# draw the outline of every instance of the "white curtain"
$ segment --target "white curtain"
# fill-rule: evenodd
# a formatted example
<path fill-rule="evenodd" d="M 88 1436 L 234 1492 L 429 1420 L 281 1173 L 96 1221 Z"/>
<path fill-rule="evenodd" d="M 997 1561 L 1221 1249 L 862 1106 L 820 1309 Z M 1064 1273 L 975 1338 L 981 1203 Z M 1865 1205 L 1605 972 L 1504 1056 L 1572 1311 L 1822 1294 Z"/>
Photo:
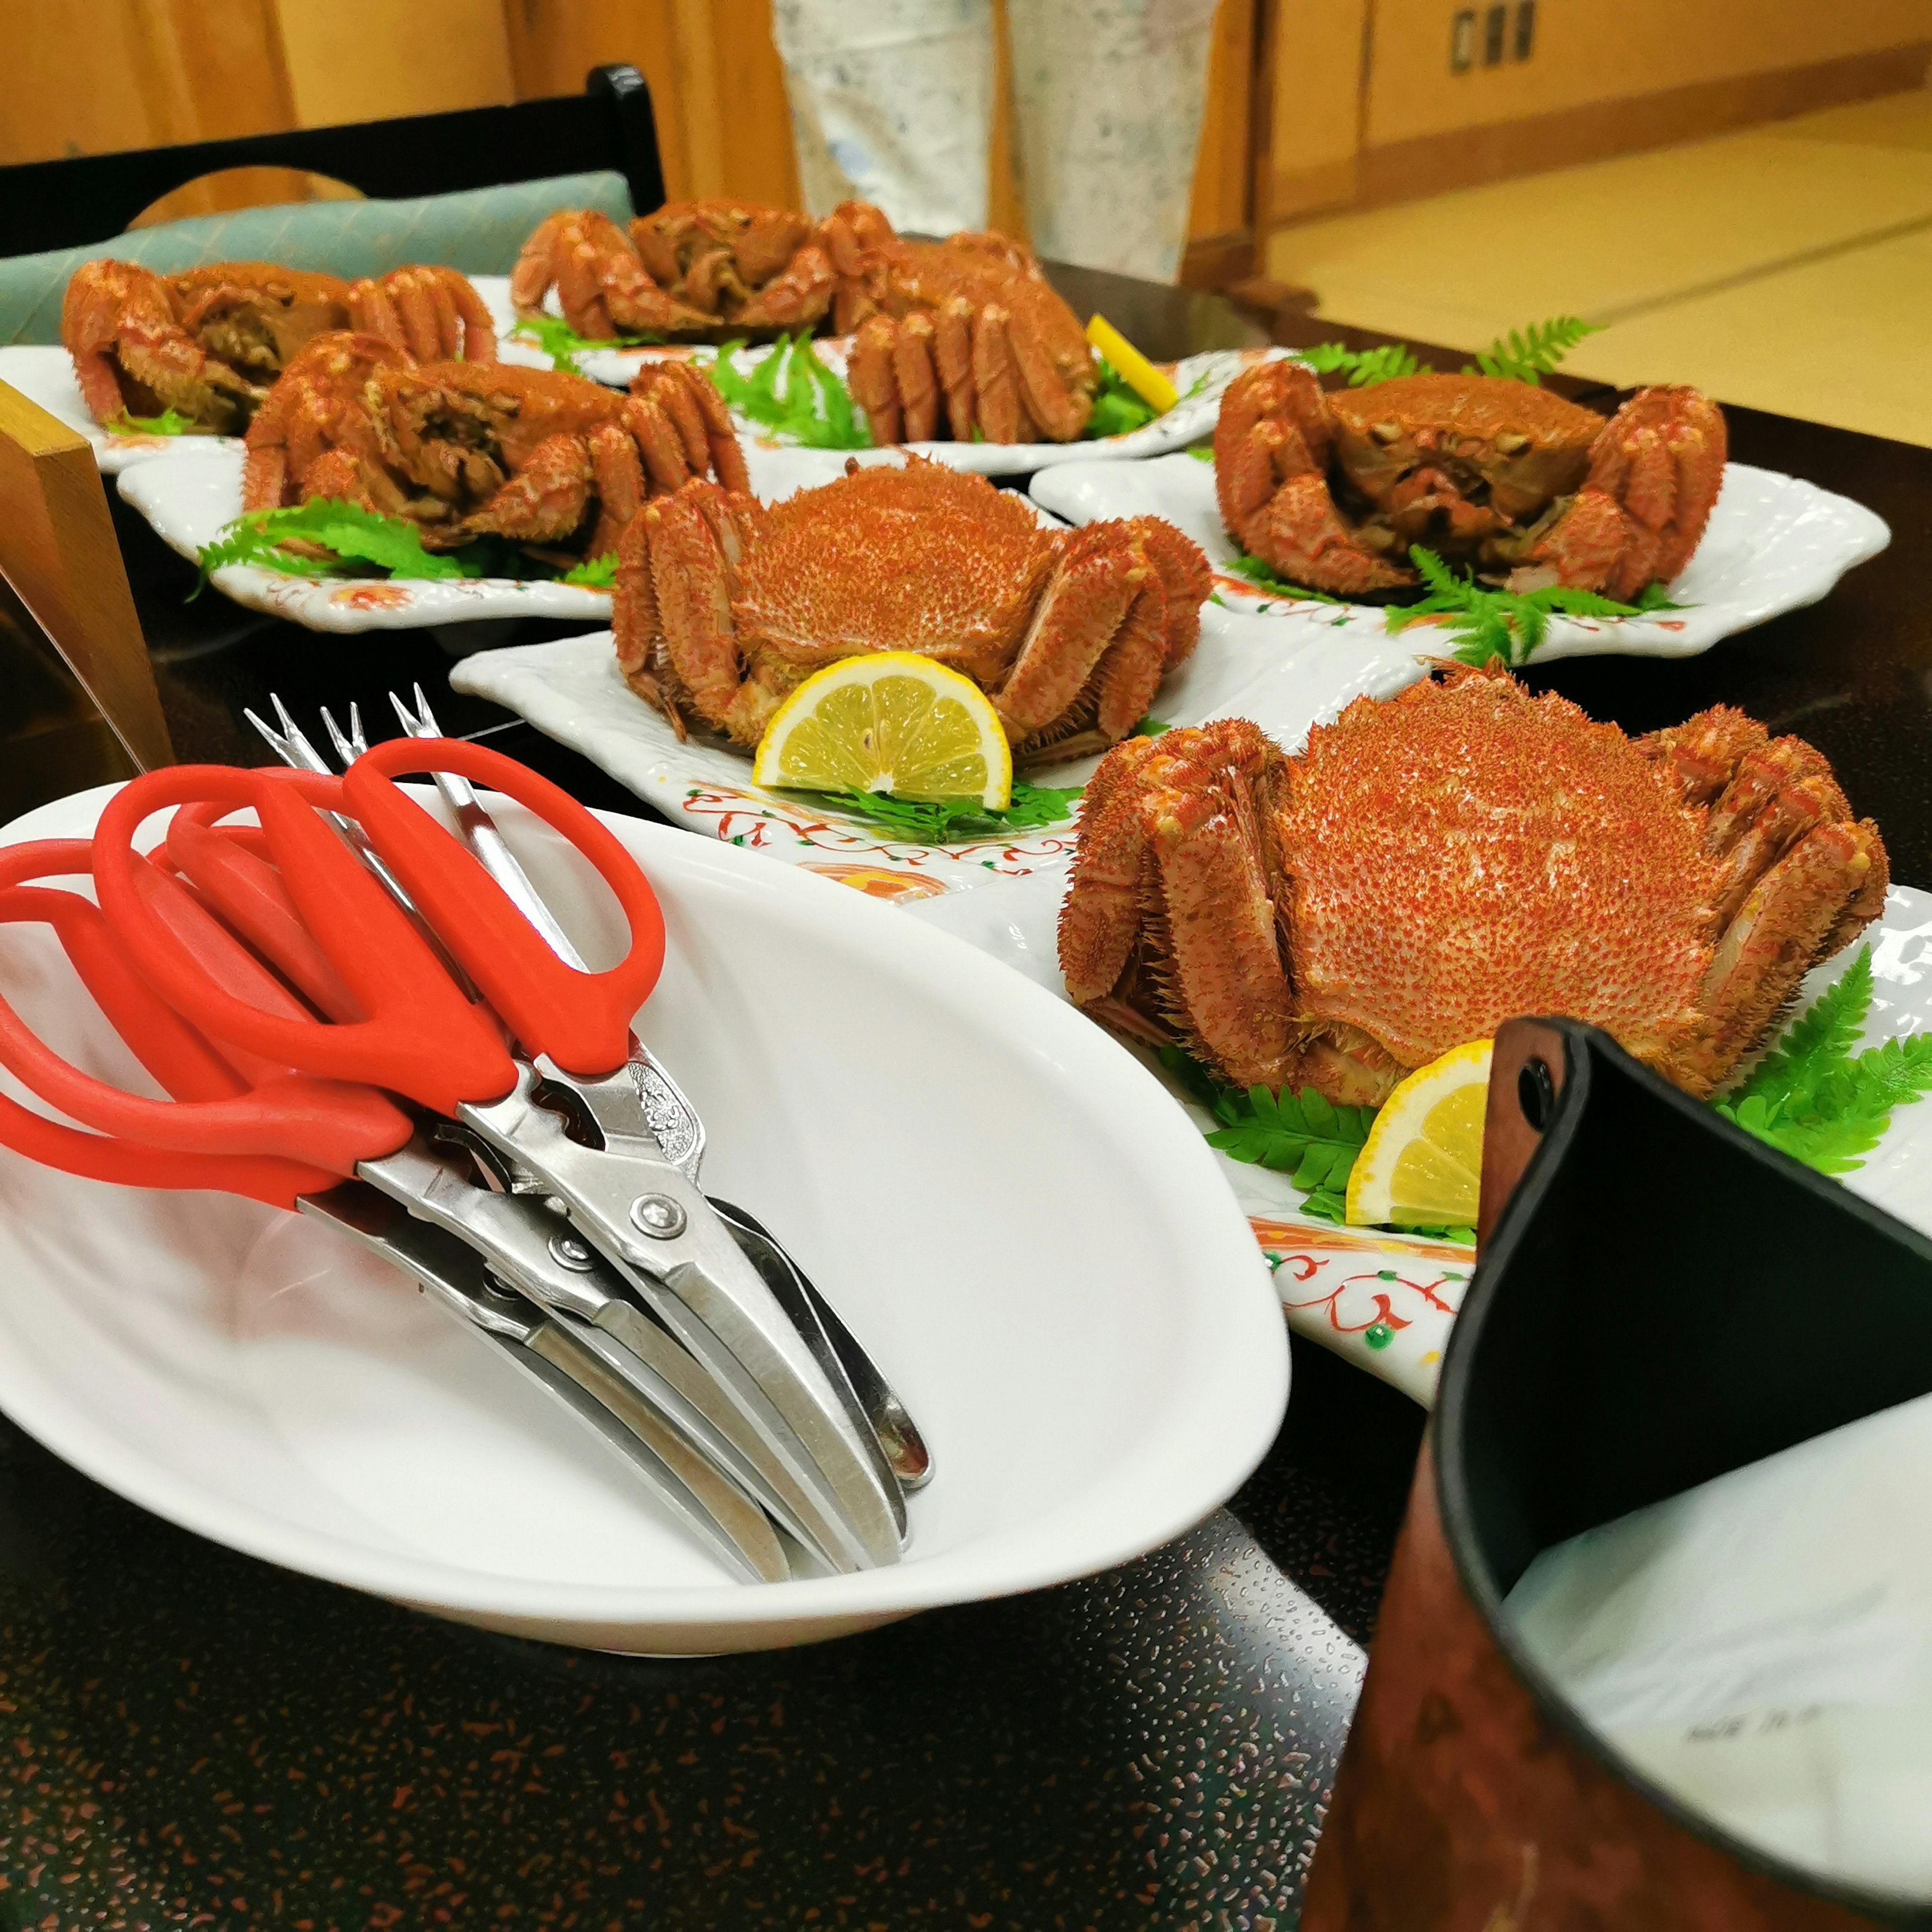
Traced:
<path fill-rule="evenodd" d="M 1202 118 L 1214 0 L 1008 0 L 1017 166 L 1034 246 L 1046 256 L 1171 282 L 1181 260 Z M 786 70 L 803 194 L 814 214 L 850 196 L 876 202 L 900 229 L 938 234 L 986 226 L 992 82 L 990 0 L 774 0 L 775 38 Z"/>

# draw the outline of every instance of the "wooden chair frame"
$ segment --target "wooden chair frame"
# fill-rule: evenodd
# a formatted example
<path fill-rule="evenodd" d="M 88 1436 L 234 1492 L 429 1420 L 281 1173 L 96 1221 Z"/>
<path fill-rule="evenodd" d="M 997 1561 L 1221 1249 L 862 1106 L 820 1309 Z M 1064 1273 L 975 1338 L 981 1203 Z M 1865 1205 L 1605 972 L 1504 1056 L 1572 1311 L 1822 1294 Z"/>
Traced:
<path fill-rule="evenodd" d="M 160 196 L 207 173 L 236 167 L 264 166 L 308 170 L 342 181 L 374 198 L 410 197 L 489 187 L 509 182 L 609 169 L 624 174 L 637 212 L 654 211 L 666 198 L 649 87 L 634 67 L 615 64 L 591 69 L 584 93 L 494 106 L 0 166 L 0 254 L 28 254 L 100 242 L 118 233 Z"/>

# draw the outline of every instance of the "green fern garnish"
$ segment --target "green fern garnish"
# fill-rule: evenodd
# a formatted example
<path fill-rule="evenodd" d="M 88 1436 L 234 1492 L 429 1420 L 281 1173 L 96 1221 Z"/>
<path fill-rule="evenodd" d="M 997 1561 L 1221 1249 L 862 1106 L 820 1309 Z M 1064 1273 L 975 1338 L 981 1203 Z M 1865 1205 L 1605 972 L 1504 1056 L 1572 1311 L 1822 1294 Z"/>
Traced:
<path fill-rule="evenodd" d="M 1854 1055 L 1851 1052 L 1864 1024 L 1873 991 L 1869 946 L 1847 971 L 1786 1029 L 1772 1050 L 1739 1087 L 1711 1102 L 1719 1113 L 1752 1135 L 1822 1173 L 1837 1174 L 1854 1170 L 1879 1143 L 1895 1106 L 1914 1102 L 1932 1088 L 1932 1033 L 1900 1036 Z"/>
<path fill-rule="evenodd" d="M 890 794 L 856 791 L 827 792 L 789 790 L 782 794 L 830 812 L 878 825 L 906 842 L 935 846 L 978 838 L 1004 837 L 1017 831 L 1051 826 L 1066 821 L 1082 788 L 1060 788 L 1037 786 L 1015 778 L 1008 806 L 991 809 L 971 800 L 939 801 L 904 799 Z"/>
<path fill-rule="evenodd" d="M 1622 604 L 1585 590 L 1553 586 L 1524 593 L 1479 586 L 1471 575 L 1457 575 L 1436 552 L 1414 545 L 1408 554 L 1427 588 L 1427 595 L 1416 603 L 1389 609 L 1385 620 L 1389 632 L 1396 633 L 1430 617 L 1445 616 L 1444 634 L 1456 640 L 1450 656 L 1478 668 L 1496 661 L 1513 668 L 1522 665 L 1544 640 L 1552 614 L 1604 618 L 1637 616 L 1682 608 L 1670 602 L 1666 589 L 1658 583 L 1647 586 L 1636 604 Z"/>
<path fill-rule="evenodd" d="M 1262 560 L 1246 553 L 1238 553 L 1220 567 L 1250 581 L 1261 591 L 1282 599 L 1336 604 L 1342 601 L 1326 593 L 1282 580 Z"/>
<path fill-rule="evenodd" d="M 159 416 L 151 417 L 136 416 L 126 411 L 104 425 L 111 435 L 153 435 L 175 436 L 189 433 L 196 427 L 190 419 L 168 406 Z"/>
<path fill-rule="evenodd" d="M 1474 363 L 1466 365 L 1462 372 L 1515 380 L 1540 386 L 1540 376 L 1552 373 L 1570 350 L 1590 334 L 1600 332 L 1603 326 L 1590 324 L 1574 316 L 1562 316 L 1498 337 L 1486 351 L 1478 352 Z"/>
<path fill-rule="evenodd" d="M 578 334 L 560 317 L 544 315 L 520 318 L 512 328 L 512 335 L 532 341 L 550 358 L 553 369 L 580 377 L 584 373 L 574 357 L 584 351 L 617 349 L 659 344 L 665 339 L 659 335 L 640 334 L 602 339 L 586 338 Z"/>
<path fill-rule="evenodd" d="M 1346 370 L 1349 386 L 1358 387 L 1415 374 L 1434 373 L 1430 366 L 1419 362 L 1406 344 L 1390 344 L 1361 351 L 1350 350 L 1340 343 L 1330 343 L 1297 352 L 1319 374 Z"/>
<path fill-rule="evenodd" d="M 705 371 L 728 404 L 760 426 L 788 436 L 805 447 L 850 449 L 872 447 L 870 437 L 858 422 L 846 384 L 818 358 L 806 333 L 783 336 L 747 375 L 739 370 L 733 358 L 742 342 L 727 343 Z"/>

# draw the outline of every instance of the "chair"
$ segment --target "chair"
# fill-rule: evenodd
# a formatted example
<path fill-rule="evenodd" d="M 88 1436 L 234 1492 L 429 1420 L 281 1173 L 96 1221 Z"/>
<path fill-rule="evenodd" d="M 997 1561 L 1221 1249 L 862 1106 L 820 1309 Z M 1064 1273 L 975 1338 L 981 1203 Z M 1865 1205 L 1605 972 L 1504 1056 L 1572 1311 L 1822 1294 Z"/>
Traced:
<path fill-rule="evenodd" d="M 415 197 L 488 188 L 533 178 L 612 170 L 625 176 L 634 209 L 646 213 L 664 203 L 664 191 L 650 90 L 634 67 L 613 64 L 591 70 L 584 93 L 494 106 L 0 166 L 0 256 L 22 255 L 98 243 L 118 233 L 159 196 L 208 172 L 247 166 L 302 169 L 344 182 L 374 200 Z"/>
<path fill-rule="evenodd" d="M 9 386 L 0 382 L 0 659 L 5 660 L 8 701 L 0 715 L 8 769 L 0 782 L 7 816 L 44 796 L 174 761 L 170 735 L 93 453 L 84 440 Z M 29 740 L 54 754 L 60 770 L 38 770 Z M 61 662 L 57 664 L 40 644 L 43 637 Z"/>

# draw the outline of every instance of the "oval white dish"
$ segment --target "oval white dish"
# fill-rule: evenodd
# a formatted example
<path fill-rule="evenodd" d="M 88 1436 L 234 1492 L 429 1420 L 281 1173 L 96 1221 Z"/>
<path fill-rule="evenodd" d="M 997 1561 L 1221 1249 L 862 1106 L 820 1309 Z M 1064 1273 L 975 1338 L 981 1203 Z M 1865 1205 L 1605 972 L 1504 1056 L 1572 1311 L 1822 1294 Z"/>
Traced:
<path fill-rule="evenodd" d="M 1625 620 L 1552 616 L 1546 638 L 1527 662 L 1598 653 L 1678 658 L 1700 653 L 1723 638 L 1824 597 L 1847 570 L 1880 552 L 1891 540 L 1888 526 L 1864 506 L 1795 477 L 1731 463 L 1702 542 L 1671 590 L 1681 609 Z M 1039 476 L 1028 488 L 1035 500 L 1073 524 L 1149 513 L 1168 519 L 1196 541 L 1216 568 L 1216 594 L 1229 608 L 1254 612 L 1296 632 L 1327 629 L 1352 646 L 1387 634 L 1385 611 L 1374 607 L 1270 597 L 1224 567 L 1238 550 L 1220 520 L 1212 464 L 1182 453 L 1122 468 L 1108 464 L 1070 464 Z M 1412 651 L 1430 649 L 1432 628 L 1420 624 L 1403 634 Z"/>
<path fill-rule="evenodd" d="M 815 1641 L 938 1606 L 1034 1588 L 1115 1564 L 1178 1534 L 1234 1490 L 1272 1441 L 1287 1390 L 1287 1356 L 1265 1267 L 1207 1148 L 1155 1082 L 1060 1001 L 919 924 L 719 844 L 618 818 L 610 824 L 650 870 L 667 910 L 668 962 L 638 1025 L 688 1088 L 710 1131 L 710 1182 L 778 1230 L 904 1394 L 934 1450 L 934 1479 L 911 1503 L 913 1544 L 896 1568 L 768 1586 L 736 1586 L 668 1522 L 607 1452 L 524 1397 L 519 1379 L 395 1276 L 293 1217 L 224 1196 L 109 1190 L 0 1155 L 0 1407 L 57 1454 L 155 1514 L 263 1559 L 487 1628 L 614 1649 L 706 1653 Z M 127 1078 L 130 1064 L 42 933 L 14 926 L 0 944 L 0 988 L 56 1047 L 94 1071 Z M 593 962 L 616 955 L 622 930 L 578 859 L 544 828 L 506 803 L 504 829 L 549 902 Z M 49 806 L 7 829 L 4 838 L 87 836 L 109 790 Z"/>

